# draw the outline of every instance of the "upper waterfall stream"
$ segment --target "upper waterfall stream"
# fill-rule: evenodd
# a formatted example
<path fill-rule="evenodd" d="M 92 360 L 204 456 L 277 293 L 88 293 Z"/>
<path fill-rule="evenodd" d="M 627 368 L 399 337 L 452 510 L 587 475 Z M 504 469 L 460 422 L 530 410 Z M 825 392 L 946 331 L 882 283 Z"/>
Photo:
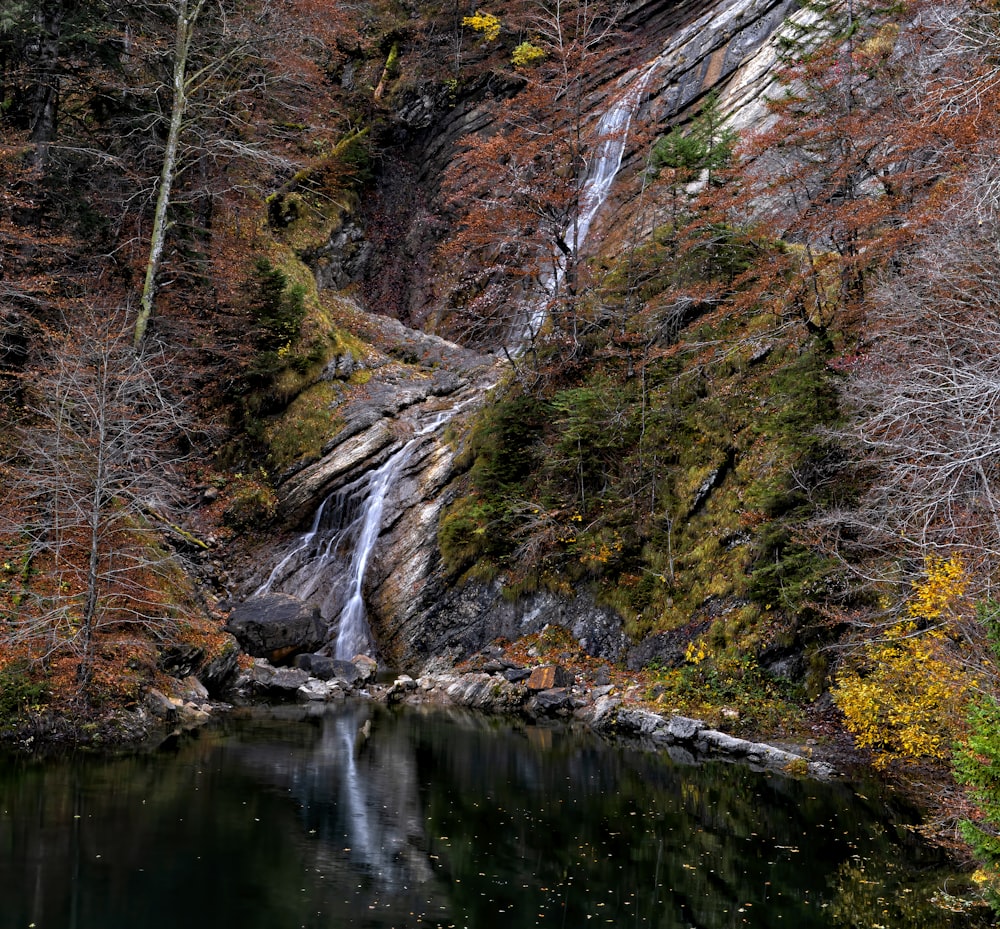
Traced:
<path fill-rule="evenodd" d="M 629 80 L 625 89 L 612 103 L 598 120 L 594 135 L 596 144 L 580 186 L 576 214 L 561 236 L 573 254 L 579 253 L 588 238 L 592 225 L 609 194 L 624 157 L 631 123 L 642 102 L 647 87 L 659 63 L 659 59 L 654 59 Z M 516 344 L 507 350 L 517 353 L 525 343 L 535 338 L 545 323 L 548 313 L 548 301 L 538 300 L 528 308 L 526 324 L 517 337 Z M 554 269 L 540 281 L 543 292 L 556 296 L 566 275 L 567 255 L 559 253 Z"/>

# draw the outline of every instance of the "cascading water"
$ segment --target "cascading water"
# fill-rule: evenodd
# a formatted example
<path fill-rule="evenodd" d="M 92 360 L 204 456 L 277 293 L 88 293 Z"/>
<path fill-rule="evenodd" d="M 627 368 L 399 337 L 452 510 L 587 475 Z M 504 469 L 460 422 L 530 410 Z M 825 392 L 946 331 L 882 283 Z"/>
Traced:
<path fill-rule="evenodd" d="M 339 489 L 320 504 L 309 531 L 298 538 L 254 594 L 280 590 L 319 604 L 321 614 L 335 633 L 330 646 L 336 658 L 347 660 L 360 653 L 370 652 L 374 646 L 363 597 L 363 581 L 381 530 L 382 515 L 388 495 L 420 443 L 458 413 L 458 408 L 439 414 L 378 467 Z M 601 117 L 596 128 L 598 143 L 589 169 L 581 184 L 578 213 L 564 238 L 579 251 L 621 165 L 631 121 L 640 104 L 647 85 L 658 63 L 654 61 L 641 71 Z M 544 322 L 548 307 L 543 302 L 528 311 L 526 324 L 511 352 L 518 353 L 525 342 L 534 337 Z M 546 283 L 546 290 L 556 291 L 565 273 L 565 258 Z"/>
<path fill-rule="evenodd" d="M 340 488 L 320 504 L 309 530 L 296 540 L 254 595 L 280 590 L 318 604 L 323 618 L 336 633 L 331 642 L 334 657 L 343 660 L 372 651 L 374 644 L 367 618 L 362 589 L 365 575 L 379 535 L 385 502 L 396 480 L 421 442 L 457 413 L 457 408 L 439 414 L 419 430 L 381 465 Z"/>
<path fill-rule="evenodd" d="M 572 253 L 578 252 L 588 237 L 592 224 L 609 193 L 624 156 L 631 122 L 640 105 L 647 86 L 660 61 L 654 60 L 638 73 L 624 91 L 600 118 L 596 127 L 597 146 L 585 176 L 581 182 L 577 213 L 569 227 L 564 231 L 563 241 L 569 245 Z M 523 345 L 538 334 L 548 314 L 547 301 L 537 301 L 529 310 L 525 327 L 517 334 L 516 345 L 507 350 L 518 354 Z M 544 292 L 555 295 L 565 278 L 567 255 L 560 254 L 553 271 L 543 277 L 541 285 Z"/>

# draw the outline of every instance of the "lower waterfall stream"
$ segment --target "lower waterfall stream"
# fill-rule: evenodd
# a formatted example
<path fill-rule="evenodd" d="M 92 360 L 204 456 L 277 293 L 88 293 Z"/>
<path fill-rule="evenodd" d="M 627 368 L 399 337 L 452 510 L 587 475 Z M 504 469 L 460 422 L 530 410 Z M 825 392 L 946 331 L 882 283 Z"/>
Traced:
<path fill-rule="evenodd" d="M 437 414 L 380 465 L 341 487 L 323 500 L 316 512 L 309 530 L 296 539 L 254 595 L 280 590 L 317 604 L 333 635 L 331 642 L 334 658 L 348 660 L 359 654 L 372 652 L 374 645 L 363 596 L 363 581 L 382 527 L 382 517 L 387 498 L 397 478 L 409 462 L 418 446 L 458 413 L 461 405 Z"/>

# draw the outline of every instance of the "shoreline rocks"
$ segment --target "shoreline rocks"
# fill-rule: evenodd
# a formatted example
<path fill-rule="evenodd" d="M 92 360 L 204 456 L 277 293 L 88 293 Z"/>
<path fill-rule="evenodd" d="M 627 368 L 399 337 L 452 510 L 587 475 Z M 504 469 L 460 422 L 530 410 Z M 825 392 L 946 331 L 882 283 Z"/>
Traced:
<path fill-rule="evenodd" d="M 276 667 L 263 657 L 238 676 L 231 692 L 236 703 L 270 702 L 331 703 L 351 698 L 373 700 L 391 705 L 459 707 L 484 713 L 525 718 L 541 725 L 561 724 L 583 726 L 607 739 L 629 739 L 655 751 L 664 751 L 678 764 L 696 764 L 709 760 L 724 760 L 790 776 L 829 780 L 841 775 L 832 765 L 774 745 L 738 738 L 689 717 L 661 714 L 627 703 L 627 697 L 611 684 L 589 686 L 577 681 L 571 671 L 556 664 L 520 669 L 503 662 L 480 664 L 476 670 L 460 670 L 445 659 L 433 659 L 417 678 L 402 673 L 390 683 L 375 683 L 376 662 L 366 656 L 357 656 L 350 662 L 335 662 L 336 671 L 317 661 L 317 668 L 324 677 L 314 676 L 306 667 Z M 233 709 L 233 704 L 209 700 L 207 692 L 194 675 L 178 682 L 169 694 L 150 689 L 135 724 L 160 729 L 163 742 Z"/>
<path fill-rule="evenodd" d="M 576 682 L 571 672 L 559 666 L 543 666 L 533 669 L 525 679 L 510 681 L 510 669 L 461 671 L 434 660 L 416 680 L 404 674 L 385 693 L 386 702 L 464 707 L 489 713 L 522 715 L 537 722 L 560 721 L 584 725 L 604 737 L 636 739 L 657 750 L 664 750 L 678 763 L 695 764 L 703 760 L 718 759 L 748 764 L 754 768 L 827 781 L 840 775 L 832 765 L 769 744 L 742 739 L 709 727 L 705 722 L 677 715 L 662 715 L 643 708 L 627 705 L 611 684 L 589 688 Z"/>

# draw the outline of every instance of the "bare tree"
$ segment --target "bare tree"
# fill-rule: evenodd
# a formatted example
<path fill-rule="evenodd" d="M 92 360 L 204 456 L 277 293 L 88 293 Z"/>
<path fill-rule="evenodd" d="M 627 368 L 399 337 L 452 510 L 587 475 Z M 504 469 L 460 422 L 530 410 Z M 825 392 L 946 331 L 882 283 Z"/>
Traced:
<path fill-rule="evenodd" d="M 21 586 L 3 632 L 8 641 L 26 643 L 37 658 L 70 653 L 78 661 L 77 678 L 84 691 L 90 682 L 98 639 L 136 637 L 139 627 L 158 638 L 167 633 L 172 605 L 163 594 L 177 566 L 159 539 L 156 522 L 175 499 L 172 448 L 182 427 L 179 407 L 164 391 L 165 360 L 150 349 L 134 352 L 127 312 L 94 310 L 83 320 L 74 320 L 72 328 L 44 334 L 44 347 L 35 366 L 25 374 L 23 414 L 14 431 L 14 456 L 6 463 L 5 512 L 16 514 L 14 521 L 2 529 L 9 562 L 19 564 Z"/>
<path fill-rule="evenodd" d="M 147 261 L 139 311 L 134 330 L 134 343 L 137 347 L 142 341 L 152 313 L 157 281 L 167 232 L 167 214 L 177 165 L 182 129 L 186 115 L 193 77 L 188 72 L 188 63 L 198 18 L 204 5 L 204 0 L 176 0 L 176 27 L 173 56 L 171 108 L 158 185 Z"/>
<path fill-rule="evenodd" d="M 523 26 L 537 44 L 538 58 L 519 70 L 524 87 L 497 108 L 496 131 L 470 140 L 445 180 L 446 202 L 457 218 L 457 232 L 441 250 L 444 257 L 460 274 L 455 296 L 457 325 L 471 342 L 512 346 L 516 353 L 536 339 L 543 324 L 550 324 L 556 336 L 576 344 L 582 268 L 580 251 L 606 189 L 594 190 L 613 178 L 619 159 L 608 156 L 607 145 L 622 141 L 640 92 L 625 88 L 607 108 L 622 117 L 609 126 L 589 124 L 587 95 L 593 88 L 595 65 L 610 45 L 623 8 L 614 0 L 525 3 Z"/>
<path fill-rule="evenodd" d="M 864 466 L 872 468 L 874 478 L 861 506 L 851 513 L 848 522 L 865 542 L 882 551 L 898 551 L 901 545 L 916 554 L 961 549 L 986 579 L 1000 567 L 1000 248 L 1000 190 L 987 163 L 983 170 L 968 178 L 961 194 L 934 225 L 924 230 L 918 244 L 897 273 L 884 278 L 874 297 L 868 320 L 871 341 L 851 377 L 844 396 L 855 406 L 856 421 L 845 437 L 854 445 Z"/>
<path fill-rule="evenodd" d="M 133 341 L 139 346 L 154 312 L 171 229 L 179 214 L 178 204 L 188 203 L 195 218 L 186 235 L 209 238 L 214 202 L 223 194 L 246 188 L 272 187 L 277 176 L 293 186 L 310 176 L 311 169 L 331 159 L 331 141 L 342 136 L 348 124 L 335 128 L 341 108 L 328 74 L 342 54 L 337 43 L 352 34 L 354 10 L 344 3 L 313 0 L 253 0 L 239 4 L 228 0 L 146 0 L 147 12 L 168 18 L 174 30 L 170 43 L 152 43 L 138 69 L 160 83 L 158 95 L 162 111 L 155 115 L 165 141 L 155 155 L 158 167 L 152 225 L 144 255 L 144 281 Z"/>

